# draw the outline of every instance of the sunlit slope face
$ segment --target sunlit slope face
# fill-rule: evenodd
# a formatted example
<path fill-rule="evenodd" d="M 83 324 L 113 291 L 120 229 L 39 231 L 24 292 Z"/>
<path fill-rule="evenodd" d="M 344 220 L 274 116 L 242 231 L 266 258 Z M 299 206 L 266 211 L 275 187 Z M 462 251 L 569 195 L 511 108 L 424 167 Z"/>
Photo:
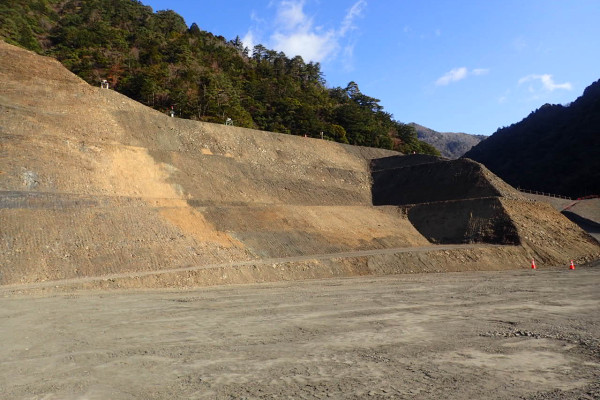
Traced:
<path fill-rule="evenodd" d="M 136 271 L 145 271 L 311 253 L 319 253 L 428 243 L 409 223 L 371 207 L 369 159 L 396 153 L 374 149 L 354 148 L 330 142 L 202 123 L 172 118 L 143 106 L 113 91 L 89 86 L 67 71 L 57 62 L 2 43 L 2 145 L 4 154 L 0 184 L 2 192 L 3 262 L 11 267 L 2 271 L 2 282 L 35 281 Z"/>
<path fill-rule="evenodd" d="M 110 282 L 127 282 L 130 286 L 147 287 L 250 282 L 363 274 L 499 268 L 510 258 L 541 254 L 547 262 L 556 262 L 567 252 L 584 257 L 598 251 L 575 231 L 560 252 L 544 250 L 545 243 L 556 242 L 567 225 L 553 222 L 561 216 L 548 210 L 529 214 L 548 221 L 545 241 L 531 240 L 535 225 L 526 218 L 513 218 L 522 208 L 514 190 L 477 164 L 469 161 L 449 161 L 421 155 L 402 157 L 400 153 L 338 144 L 333 142 L 178 119 L 148 108 L 110 90 L 89 86 L 52 60 L 0 42 L 0 100 L 2 160 L 0 167 L 0 285 L 62 280 Z M 432 244 L 471 244 L 512 244 L 504 249 L 479 247 L 467 251 L 470 256 L 435 248 Z M 498 202 L 497 198 L 514 198 L 515 203 Z M 365 256 L 351 252 L 376 251 Z M 402 249 L 401 256 L 387 250 Z M 422 249 L 413 254 L 404 249 Z M 446 221 L 439 225 L 432 217 Z"/>
<path fill-rule="evenodd" d="M 26 190 L 33 189 L 32 183 L 22 186 L 23 174 L 28 175 L 38 191 L 149 197 L 194 199 L 201 202 L 321 204 L 370 204 L 369 170 L 366 160 L 369 156 L 349 147 L 329 142 L 194 122 L 168 117 L 132 101 L 112 91 L 88 86 L 54 62 L 3 44 L 4 60 L 12 59 L 10 68 L 3 68 L 5 87 L 5 130 L 19 137 L 9 143 L 21 157 L 20 164 L 28 164 L 31 171 L 10 174 L 4 179 L 3 189 Z M 363 150 L 372 153 L 371 157 L 392 154 L 383 150 Z M 52 151 L 41 151 L 45 147 Z"/>

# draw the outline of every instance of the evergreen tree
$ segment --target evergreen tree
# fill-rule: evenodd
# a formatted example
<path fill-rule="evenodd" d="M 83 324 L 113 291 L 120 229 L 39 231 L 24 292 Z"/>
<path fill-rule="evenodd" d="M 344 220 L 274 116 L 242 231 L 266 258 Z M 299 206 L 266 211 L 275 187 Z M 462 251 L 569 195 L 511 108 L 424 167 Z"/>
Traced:
<path fill-rule="evenodd" d="M 406 152 L 416 151 L 438 154 L 436 150 L 417 140 L 416 135 L 383 110 L 379 100 L 362 93 L 355 82 L 350 82 L 345 89 L 339 88 L 327 89 L 319 63 L 306 62 L 299 56 L 288 58 L 284 53 L 271 50 L 260 44 L 253 47 L 251 56 L 239 36 L 229 41 L 202 30 L 195 22 L 188 28 L 181 16 L 171 10 L 155 11 L 137 1 L 131 0 L 13 0 L 0 5 L 0 36 L 7 41 L 56 58 L 77 75 L 95 86 L 102 79 L 109 79 L 112 88 L 138 101 L 165 112 L 175 106 L 178 117 L 221 123 L 230 118 L 239 126 L 291 134 L 320 137 L 345 143 L 394 149 Z"/>

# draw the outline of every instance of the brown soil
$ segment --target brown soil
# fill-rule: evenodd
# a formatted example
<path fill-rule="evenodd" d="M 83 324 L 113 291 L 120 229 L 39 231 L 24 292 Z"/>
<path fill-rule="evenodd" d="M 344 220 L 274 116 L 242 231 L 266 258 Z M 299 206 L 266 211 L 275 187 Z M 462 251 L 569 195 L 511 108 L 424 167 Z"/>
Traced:
<path fill-rule="evenodd" d="M 518 232 L 509 214 L 498 197 L 489 197 L 455 201 L 448 201 L 418 204 L 413 206 L 407 207 L 409 220 L 427 239 L 434 243 L 472 243 L 476 242 L 493 243 L 509 245 L 517 245 L 521 244 Z"/>
<path fill-rule="evenodd" d="M 547 196 L 523 193 L 525 197 L 549 204 L 583 229 L 600 243 L 600 198 L 595 198 L 579 200 L 569 200 Z"/>
<path fill-rule="evenodd" d="M 0 399 L 114 399 L 314 399 L 473 399 L 588 400 L 600 398 L 600 291 L 600 268 L 579 268 L 575 270 L 517 271 L 367 277 L 167 291 L 97 292 L 63 295 L 0 298 Z"/>
<path fill-rule="evenodd" d="M 0 42 L 0 100 L 2 161 L 0 168 L 0 283 L 14 290 L 55 289 L 106 287 L 175 287 L 376 274 L 433 271 L 481 270 L 527 267 L 532 256 L 543 266 L 564 264 L 573 258 L 577 263 L 599 258 L 600 246 L 580 229 L 551 208 L 527 200 L 480 165 L 469 160 L 450 161 L 422 155 L 406 156 L 386 150 L 355 147 L 325 141 L 170 118 L 110 90 L 91 87 L 64 69 L 58 62 Z M 434 243 L 463 247 L 435 247 Z"/>
<path fill-rule="evenodd" d="M 600 397 L 598 243 L 552 207 L 526 199 L 477 163 L 341 145 L 331 142 L 169 118 L 112 91 L 89 86 L 52 60 L 0 42 L 0 361 L 0 399 L 119 399 L 370 398 L 461 399 L 465 398 L 588 399 Z M 575 272 L 566 269 L 571 258 L 578 264 Z M 535 257 L 539 270 L 529 270 L 530 259 Z"/>

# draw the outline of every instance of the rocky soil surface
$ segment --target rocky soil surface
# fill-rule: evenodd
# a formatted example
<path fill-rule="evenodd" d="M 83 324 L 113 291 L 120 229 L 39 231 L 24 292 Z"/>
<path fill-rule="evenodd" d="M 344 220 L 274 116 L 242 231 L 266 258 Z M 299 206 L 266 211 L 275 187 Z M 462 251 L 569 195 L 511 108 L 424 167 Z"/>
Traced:
<path fill-rule="evenodd" d="M 589 261 L 600 257 L 600 245 L 558 212 L 526 199 L 484 167 L 469 160 L 450 160 L 346 145 L 320 140 L 172 118 L 143 106 L 114 91 L 88 85 L 54 61 L 0 42 L 0 137 L 2 156 L 0 173 L 0 285 L 75 288 L 185 287 L 392 273 L 524 268 L 534 257 L 540 266 Z M 463 246 L 448 250 L 435 244 Z"/>
<path fill-rule="evenodd" d="M 567 268 L 493 272 L 428 274 L 320 280 L 170 291 L 86 292 L 48 296 L 17 296 L 0 291 L 0 398 L 60 400 L 81 399 L 275 399 L 598 399 L 600 395 L 600 267 L 578 267 L 573 271 Z"/>
<path fill-rule="evenodd" d="M 0 399 L 109 399 L 398 398 L 456 399 L 473 398 L 590 399 L 599 397 L 599 243 L 550 206 L 524 197 L 479 164 L 355 147 L 325 141 L 170 118 L 112 91 L 89 86 L 54 61 L 0 42 Z M 578 264 L 575 272 L 567 269 L 571 258 Z M 534 257 L 539 270 L 528 269 Z"/>
<path fill-rule="evenodd" d="M 538 201 L 547 203 L 567 217 L 594 238 L 600 243 L 600 198 L 589 198 L 578 200 L 572 200 L 527 193 L 522 193 L 525 197 Z"/>

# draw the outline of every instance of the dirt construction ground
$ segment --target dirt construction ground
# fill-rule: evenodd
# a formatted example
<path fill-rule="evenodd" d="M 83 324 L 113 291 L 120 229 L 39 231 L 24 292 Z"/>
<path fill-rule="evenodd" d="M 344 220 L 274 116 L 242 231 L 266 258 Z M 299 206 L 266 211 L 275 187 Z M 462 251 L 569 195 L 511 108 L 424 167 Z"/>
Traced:
<path fill-rule="evenodd" d="M 0 42 L 0 399 L 86 400 L 163 399 L 491 399 L 600 399 L 600 244 L 551 205 L 524 197 L 481 165 L 469 160 L 448 160 L 345 145 L 327 141 L 172 118 L 113 91 L 90 86 L 55 61 Z M 598 209 L 591 202 L 567 205 L 580 225 L 598 228 Z M 568 269 L 570 259 L 579 265 L 574 272 Z M 528 269 L 533 258 L 540 269 Z"/>
<path fill-rule="evenodd" d="M 490 272 L 474 272 L 350 278 L 208 288 L 185 291 L 81 292 L 74 294 L 37 297 L 0 293 L 0 398 L 5 399 L 310 399 L 334 398 L 348 399 L 600 399 L 600 267 L 587 268 Z"/>

